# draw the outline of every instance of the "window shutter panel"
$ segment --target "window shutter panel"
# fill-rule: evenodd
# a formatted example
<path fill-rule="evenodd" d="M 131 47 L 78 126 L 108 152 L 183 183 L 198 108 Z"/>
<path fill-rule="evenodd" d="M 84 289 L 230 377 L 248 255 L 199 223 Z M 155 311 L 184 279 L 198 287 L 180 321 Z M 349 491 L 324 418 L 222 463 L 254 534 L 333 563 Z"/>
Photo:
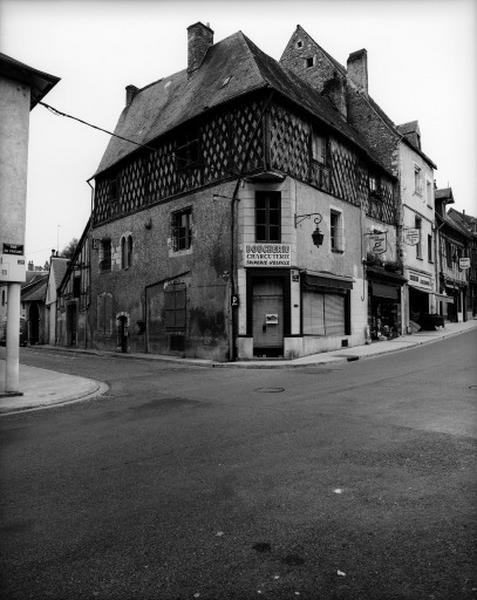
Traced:
<path fill-rule="evenodd" d="M 303 297 L 303 333 L 310 335 L 325 335 L 324 310 L 324 296 L 322 293 L 304 292 Z"/>
<path fill-rule="evenodd" d="M 345 307 L 344 296 L 336 294 L 325 294 L 325 313 L 326 335 L 345 335 Z"/>

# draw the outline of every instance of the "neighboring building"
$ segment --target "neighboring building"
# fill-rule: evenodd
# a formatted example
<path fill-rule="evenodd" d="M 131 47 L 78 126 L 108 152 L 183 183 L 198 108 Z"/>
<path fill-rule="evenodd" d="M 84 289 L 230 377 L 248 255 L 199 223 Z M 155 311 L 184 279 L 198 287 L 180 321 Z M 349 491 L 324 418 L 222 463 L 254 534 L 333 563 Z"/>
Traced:
<path fill-rule="evenodd" d="M 369 260 L 366 275 L 369 300 L 369 318 L 371 331 L 380 336 L 386 320 L 385 333 L 391 328 L 407 331 L 411 317 L 418 318 L 420 314 L 435 311 L 435 268 L 432 250 L 434 244 L 432 231 L 434 209 L 433 186 L 435 165 L 422 151 L 417 120 L 397 127 L 368 93 L 367 51 L 363 49 L 350 54 L 345 68 L 314 41 L 299 24 L 288 43 L 280 61 L 283 66 L 292 71 L 333 103 L 342 120 L 356 128 L 386 167 L 399 179 L 399 186 L 395 193 L 396 209 L 398 213 L 397 229 L 386 220 L 389 246 L 398 255 L 386 256 L 380 260 L 375 256 Z M 419 240 L 414 249 L 405 243 L 410 240 L 409 229 L 419 229 Z M 365 226 L 368 234 L 377 229 L 368 218 Z M 376 189 L 377 183 L 375 176 L 370 176 L 370 190 Z"/>
<path fill-rule="evenodd" d="M 26 332 L 25 341 L 31 345 L 44 344 L 48 338 L 48 334 L 45 305 L 45 298 L 47 289 L 48 277 L 48 271 L 27 271 L 27 281 L 21 286 L 21 316 L 25 321 Z"/>
<path fill-rule="evenodd" d="M 468 231 L 470 235 L 469 243 L 467 251 L 467 256 L 470 260 L 470 266 L 467 271 L 468 284 L 467 305 L 467 315 L 469 319 L 477 317 L 477 217 L 465 214 L 465 211 L 460 212 L 453 208 L 448 211 L 448 217 L 454 221 L 462 228 Z"/>
<path fill-rule="evenodd" d="M 261 51 L 240 32 L 214 44 L 212 29 L 199 22 L 188 28 L 188 68 L 140 89 L 130 85 L 126 87 L 126 104 L 114 133 L 143 146 L 139 147 L 116 137 L 111 139 L 95 175 L 95 191 L 92 218 L 91 295 L 90 326 L 94 333 L 92 344 L 99 348 L 181 354 L 222 360 L 260 356 L 298 356 L 365 342 L 368 304 L 364 267 L 366 233 L 387 232 L 387 261 L 396 266 L 397 214 L 394 194 L 396 178 L 359 133 L 338 114 L 331 101 Z M 399 291 L 403 278 L 389 271 L 389 287 Z"/>
<path fill-rule="evenodd" d="M 90 304 L 90 263 L 91 241 L 89 236 L 90 232 L 90 220 L 87 224 L 58 286 L 57 316 L 56 327 L 56 341 L 58 345 L 86 348 L 90 343 L 91 337 L 88 321 L 88 311 Z"/>
<path fill-rule="evenodd" d="M 462 259 L 467 257 L 471 239 L 471 233 L 458 223 L 446 213 L 447 206 L 454 203 L 452 188 L 445 188 L 435 190 L 436 208 L 436 227 L 438 234 L 438 240 L 437 244 L 439 261 L 439 313 L 451 322 L 459 322 L 467 320 L 467 299 L 469 295 L 468 280 L 469 269 L 462 268 Z"/>
<path fill-rule="evenodd" d="M 7 295 L 6 304 L 8 308 L 7 321 L 5 382 L 0 382 L 0 394 L 19 394 L 19 334 L 21 285 L 25 280 L 25 259 L 24 255 L 28 149 L 28 140 L 30 112 L 54 86 L 60 79 L 47 73 L 35 69 L 0 52 L 0 242 L 0 283 L 7 283 Z"/>
<path fill-rule="evenodd" d="M 50 258 L 49 269 L 49 275 L 46 289 L 45 304 L 46 329 L 45 342 L 52 345 L 56 343 L 57 332 L 56 331 L 57 307 L 57 290 L 65 274 L 69 261 L 67 258 L 61 257 L 53 250 Z"/>

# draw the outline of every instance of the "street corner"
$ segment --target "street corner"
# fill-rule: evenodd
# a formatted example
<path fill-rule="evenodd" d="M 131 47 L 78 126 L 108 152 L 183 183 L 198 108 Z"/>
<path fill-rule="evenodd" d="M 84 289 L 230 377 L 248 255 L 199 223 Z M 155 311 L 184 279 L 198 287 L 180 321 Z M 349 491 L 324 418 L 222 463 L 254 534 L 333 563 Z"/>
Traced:
<path fill-rule="evenodd" d="M 0 416 L 9 415 L 27 411 L 40 410 L 94 399 L 103 395 L 108 391 L 109 387 L 106 383 L 82 377 L 75 376 L 33 367 L 26 367 L 22 365 L 20 372 L 20 389 L 18 394 L 10 393 L 0 397 Z"/>

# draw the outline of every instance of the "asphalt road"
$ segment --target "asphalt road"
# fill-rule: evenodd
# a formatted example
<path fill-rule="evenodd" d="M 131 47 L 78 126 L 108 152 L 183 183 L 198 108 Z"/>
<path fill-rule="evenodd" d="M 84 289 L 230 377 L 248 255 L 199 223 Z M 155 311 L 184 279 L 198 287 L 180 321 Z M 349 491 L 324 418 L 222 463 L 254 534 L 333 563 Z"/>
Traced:
<path fill-rule="evenodd" d="M 477 334 L 476 330 L 437 343 L 375 359 L 323 367 L 266 370 L 192 367 L 170 363 L 61 353 L 31 349 L 22 350 L 22 362 L 109 382 L 111 390 L 102 398 L 59 408 L 0 417 L 1 463 L 1 598 L 73 600 L 87 598 L 177 600 L 192 598 L 211 600 L 270 598 L 381 600 L 464 599 L 477 598 L 475 574 L 476 458 Z"/>

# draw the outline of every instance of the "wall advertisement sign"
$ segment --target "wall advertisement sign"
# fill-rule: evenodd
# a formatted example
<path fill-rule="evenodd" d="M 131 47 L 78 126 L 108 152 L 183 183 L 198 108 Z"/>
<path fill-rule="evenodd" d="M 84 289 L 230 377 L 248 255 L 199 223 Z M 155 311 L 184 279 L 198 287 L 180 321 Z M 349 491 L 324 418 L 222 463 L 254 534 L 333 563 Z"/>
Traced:
<path fill-rule="evenodd" d="M 291 246 L 287 244 L 253 243 L 255 244 L 245 244 L 244 251 L 244 266 L 279 267 L 287 267 L 291 266 Z"/>
<path fill-rule="evenodd" d="M 470 257 L 463 257 L 459 259 L 459 269 L 469 269 L 470 267 Z"/>

